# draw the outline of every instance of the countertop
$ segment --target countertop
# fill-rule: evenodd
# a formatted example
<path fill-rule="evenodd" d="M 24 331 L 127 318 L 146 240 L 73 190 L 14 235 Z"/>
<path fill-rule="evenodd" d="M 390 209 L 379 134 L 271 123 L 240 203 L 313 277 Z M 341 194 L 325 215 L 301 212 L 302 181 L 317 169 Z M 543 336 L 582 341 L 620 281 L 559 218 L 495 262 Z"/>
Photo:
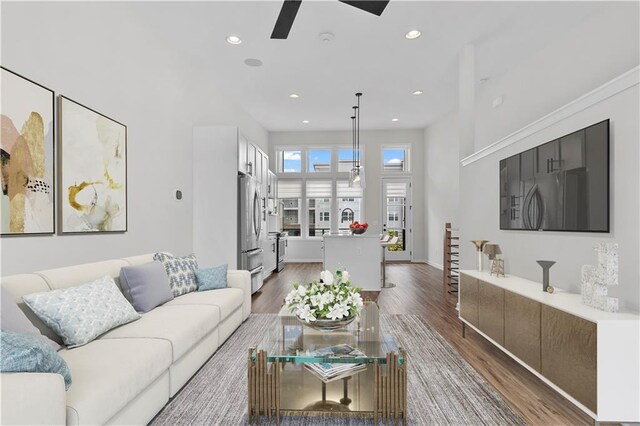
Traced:
<path fill-rule="evenodd" d="M 632 320 L 639 321 L 640 317 L 639 313 L 633 311 L 620 309 L 618 313 L 612 313 L 603 311 L 584 305 L 580 294 L 572 293 L 556 288 L 554 293 L 546 293 L 542 291 L 542 283 L 528 280 L 523 278 L 511 275 L 507 275 L 504 277 L 498 277 L 491 275 L 487 272 L 480 272 L 473 270 L 461 270 L 460 273 L 479 279 L 488 283 L 533 300 L 582 318 L 592 322 Z"/>
<path fill-rule="evenodd" d="M 382 237 L 378 234 L 372 233 L 366 233 L 358 235 L 346 234 L 327 234 L 323 235 L 323 238 L 374 238 L 378 240 Z"/>

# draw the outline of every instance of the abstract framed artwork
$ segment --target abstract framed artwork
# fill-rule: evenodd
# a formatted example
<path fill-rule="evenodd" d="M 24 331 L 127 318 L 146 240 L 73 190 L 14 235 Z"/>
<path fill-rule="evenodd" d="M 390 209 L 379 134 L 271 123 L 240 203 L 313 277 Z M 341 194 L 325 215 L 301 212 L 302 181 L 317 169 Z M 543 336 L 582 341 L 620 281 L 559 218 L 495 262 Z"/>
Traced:
<path fill-rule="evenodd" d="M 53 234 L 55 230 L 55 176 L 54 145 L 55 127 L 54 110 L 55 96 L 53 91 L 5 68 L 0 66 L 0 116 L 1 124 L 0 147 L 0 161 L 2 192 L 0 203 L 0 228 L 2 236 L 17 235 L 32 235 Z"/>
<path fill-rule="evenodd" d="M 60 132 L 59 136 L 61 167 L 61 225 L 62 233 L 127 232 L 127 130 L 126 126 L 106 116 L 63 96 L 59 96 L 59 108 Z"/>

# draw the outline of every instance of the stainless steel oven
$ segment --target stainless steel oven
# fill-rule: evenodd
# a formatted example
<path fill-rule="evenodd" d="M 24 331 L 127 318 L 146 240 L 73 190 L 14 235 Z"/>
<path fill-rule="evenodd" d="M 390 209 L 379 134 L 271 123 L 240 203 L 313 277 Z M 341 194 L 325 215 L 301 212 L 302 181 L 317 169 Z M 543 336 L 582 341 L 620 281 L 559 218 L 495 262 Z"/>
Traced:
<path fill-rule="evenodd" d="M 277 264 L 276 271 L 279 272 L 284 268 L 285 262 L 287 256 L 288 240 L 288 232 L 280 232 L 277 236 Z"/>

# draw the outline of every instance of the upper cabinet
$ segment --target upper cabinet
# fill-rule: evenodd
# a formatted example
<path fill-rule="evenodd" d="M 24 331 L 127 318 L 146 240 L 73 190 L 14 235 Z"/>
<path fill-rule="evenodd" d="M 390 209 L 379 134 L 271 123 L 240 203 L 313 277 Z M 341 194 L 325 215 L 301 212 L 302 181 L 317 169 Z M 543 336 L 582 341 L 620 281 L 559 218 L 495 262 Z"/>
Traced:
<path fill-rule="evenodd" d="M 247 163 L 248 169 L 247 174 L 254 176 L 256 175 L 256 155 L 258 151 L 257 150 L 254 144 L 248 143 L 247 150 L 248 155 L 247 156 Z"/>
<path fill-rule="evenodd" d="M 244 174 L 249 174 L 248 157 L 248 147 L 249 143 L 247 139 L 241 134 L 240 134 L 238 138 L 238 172 Z"/>

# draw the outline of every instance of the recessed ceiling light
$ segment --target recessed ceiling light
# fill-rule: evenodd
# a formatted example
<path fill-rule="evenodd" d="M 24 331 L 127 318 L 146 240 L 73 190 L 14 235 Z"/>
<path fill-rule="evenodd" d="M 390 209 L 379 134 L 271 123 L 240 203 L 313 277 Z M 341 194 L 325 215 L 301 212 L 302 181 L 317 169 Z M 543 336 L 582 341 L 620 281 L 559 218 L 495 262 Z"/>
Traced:
<path fill-rule="evenodd" d="M 391 120 L 392 122 L 396 122 L 400 120 L 397 118 L 392 118 Z"/>
<path fill-rule="evenodd" d="M 302 122 L 303 124 L 307 124 L 310 122 L 307 120 L 303 120 Z"/>
<path fill-rule="evenodd" d="M 226 37 L 226 41 L 230 44 L 235 45 L 241 44 L 242 42 L 242 41 L 238 36 L 232 35 L 230 35 Z"/>
<path fill-rule="evenodd" d="M 423 94 L 423 91 L 421 90 L 417 90 L 411 93 L 414 95 L 419 95 Z"/>
<path fill-rule="evenodd" d="M 243 62 L 248 66 L 254 67 L 258 67 L 262 66 L 263 62 L 261 60 L 253 58 L 248 58 Z"/>
<path fill-rule="evenodd" d="M 299 95 L 295 93 L 293 93 L 289 95 L 289 97 L 294 99 L 299 98 Z"/>
<path fill-rule="evenodd" d="M 411 30 L 405 34 L 405 38 L 412 40 L 412 39 L 416 39 L 421 36 L 421 31 L 417 30 Z"/>

